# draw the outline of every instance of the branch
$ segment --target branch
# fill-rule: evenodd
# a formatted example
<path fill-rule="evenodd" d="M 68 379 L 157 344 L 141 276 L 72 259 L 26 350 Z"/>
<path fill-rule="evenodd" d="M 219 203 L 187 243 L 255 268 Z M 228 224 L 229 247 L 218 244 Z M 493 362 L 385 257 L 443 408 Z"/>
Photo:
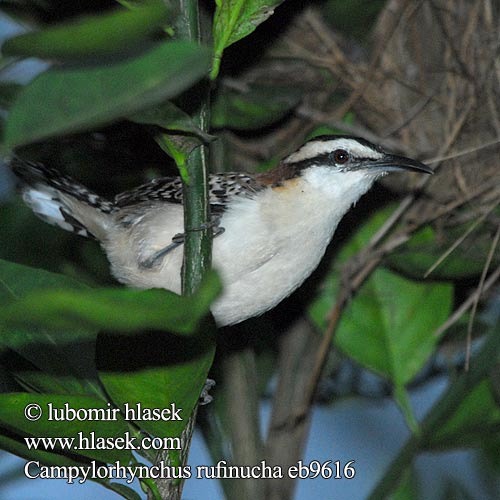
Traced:
<path fill-rule="evenodd" d="M 207 174 L 207 151 L 205 146 L 201 146 L 192 151 L 187 159 L 186 166 L 189 180 L 183 183 L 184 229 L 184 258 L 182 272 L 182 291 L 184 295 L 190 295 L 196 292 L 206 272 L 210 267 L 211 263 L 212 237 L 208 223 L 210 219 Z M 192 41 L 201 42 L 199 11 L 197 0 L 178 0 L 179 16 L 176 26 L 176 32 L 179 38 Z M 156 463 L 164 461 L 168 464 L 184 466 L 187 462 L 188 454 L 194 430 L 198 405 L 196 405 L 180 437 L 182 450 L 179 457 L 171 456 L 168 451 L 160 452 L 157 457 Z M 180 500 L 184 482 L 179 480 L 158 478 L 155 482 L 162 500 Z M 209 91 L 207 86 L 206 91 L 201 93 L 198 110 L 192 120 L 204 131 L 208 131 L 209 117 Z M 176 460 L 181 462 L 173 464 Z M 153 498 L 151 493 L 148 498 Z"/>
<path fill-rule="evenodd" d="M 301 402 L 309 380 L 309 376 L 314 364 L 320 338 L 311 325 L 305 318 L 299 317 L 280 338 L 279 350 L 277 387 L 273 399 L 273 403 L 266 446 L 265 459 L 268 464 L 281 466 L 282 470 L 287 470 L 302 458 L 302 444 L 309 430 L 310 422 L 309 418 L 298 421 L 294 419 L 296 408 Z M 273 500 L 288 499 L 292 498 L 297 481 L 286 476 L 282 478 L 266 480 L 266 492 L 262 498 Z"/>

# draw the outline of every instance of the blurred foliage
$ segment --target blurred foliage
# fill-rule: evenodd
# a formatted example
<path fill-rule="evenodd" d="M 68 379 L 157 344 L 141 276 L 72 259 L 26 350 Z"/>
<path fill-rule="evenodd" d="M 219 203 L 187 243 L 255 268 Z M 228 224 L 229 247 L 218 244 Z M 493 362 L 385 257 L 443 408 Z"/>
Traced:
<path fill-rule="evenodd" d="M 3 306 L 0 327 L 3 331 L 3 340 L 12 345 L 24 344 L 25 335 L 17 333 L 16 328 L 49 327 L 60 333 L 61 339 L 73 340 L 85 338 L 89 330 L 107 330 L 131 333 L 147 329 L 165 329 L 178 334 L 187 334 L 195 331 L 201 319 L 208 313 L 210 305 L 220 292 L 221 288 L 216 273 L 207 276 L 205 281 L 195 295 L 183 298 L 174 293 L 156 289 L 144 291 L 123 288 L 87 289 L 75 287 L 75 282 L 61 275 L 48 276 L 46 271 L 29 269 L 6 261 L 0 261 L 0 270 L 2 277 L 0 292 L 3 296 Z M 74 328 L 75 321 L 82 328 L 81 333 Z"/>
<path fill-rule="evenodd" d="M 500 411 L 492 395 L 491 386 L 488 380 L 485 380 L 466 396 L 454 415 L 432 438 L 428 445 L 428 449 L 435 449 L 460 448 L 476 446 L 486 443 L 496 435 L 496 440 L 500 439 L 498 432 L 500 429 Z"/>
<path fill-rule="evenodd" d="M 94 430 L 96 439 L 123 435 L 127 430 L 127 422 L 118 414 L 116 419 L 99 422 L 97 426 L 93 420 L 65 419 L 49 419 L 50 415 L 49 411 L 43 411 L 39 420 L 27 420 L 24 415 L 24 408 L 30 404 L 38 404 L 44 410 L 50 402 L 56 408 L 64 408 L 66 402 L 70 408 L 107 410 L 109 407 L 106 402 L 92 397 L 49 394 L 9 393 L 0 395 L 0 424 L 14 434 L 20 436 L 75 437 L 79 431 L 87 435 Z M 85 449 L 82 446 L 81 455 L 98 461 L 111 462 L 118 460 L 127 464 L 132 458 L 130 450 L 92 449 Z"/>
<path fill-rule="evenodd" d="M 294 87 L 276 86 L 271 87 L 256 86 L 243 90 L 229 89 L 221 92 L 214 101 L 211 113 L 211 121 L 213 127 L 245 130 L 253 130 L 268 126 L 278 121 L 297 106 L 302 97 L 302 91 Z"/>
<path fill-rule="evenodd" d="M 53 67 L 40 75 L 21 91 L 9 111 L 9 117 L 5 130 L 5 146 L 9 148 L 41 140 L 58 134 L 78 131 L 101 125 L 135 112 L 174 96 L 201 78 L 208 71 L 209 51 L 190 42 L 174 41 L 161 44 L 140 56 L 98 65 L 87 66 Z M 61 106 L 61 96 L 70 87 L 71 93 L 66 95 L 63 106 Z M 35 106 L 39 112 L 33 116 L 32 111 Z"/>
<path fill-rule="evenodd" d="M 332 26 L 350 37 L 363 40 L 369 34 L 371 26 L 377 18 L 378 14 L 385 5 L 386 0 L 328 0 L 324 6 L 324 12 L 327 19 L 332 25 Z"/>
<path fill-rule="evenodd" d="M 27 400 L 45 405 L 46 401 L 68 401 L 72 408 L 99 408 L 107 405 L 108 400 L 100 385 L 111 395 L 115 404 L 138 402 L 149 408 L 165 408 L 172 401 L 188 413 L 197 401 L 213 356 L 209 324 L 199 325 L 219 287 L 216 277 L 212 276 L 195 296 L 181 297 L 165 291 L 155 290 L 144 292 L 122 289 L 90 289 L 65 276 L 6 262 L 0 260 L 0 303 L 1 307 L 0 324 L 1 339 L 8 368 L 22 386 L 28 389 L 50 393 L 37 399 L 28 394 L 6 395 L 5 412 L 0 417 L 11 433 L 17 433 L 20 438 L 26 431 L 32 435 L 75 436 L 78 431 L 86 432 L 80 422 L 66 421 L 52 427 L 50 433 L 45 430 L 54 422 L 37 421 L 31 428 L 22 416 Z M 158 423 L 145 422 L 143 428 L 155 431 L 155 435 L 179 435 L 185 423 L 177 422 L 161 430 Z M 97 335 L 99 328 L 124 332 L 141 330 L 141 336 L 126 340 L 116 332 L 107 341 L 101 337 L 96 350 Z M 144 330 L 153 328 L 197 334 L 191 340 L 184 341 L 160 331 L 145 334 Z M 88 430 L 98 430 L 102 435 L 119 436 L 118 429 L 112 429 L 104 422 L 91 422 Z M 119 459 L 127 463 L 123 455 L 117 456 L 92 455 L 92 458 L 112 462 Z M 85 394 L 94 397 L 84 405 L 80 395 Z M 9 354 L 9 350 L 15 351 L 25 362 Z M 96 368 L 96 355 L 99 361 L 99 377 Z M 175 352 L 183 353 L 180 357 L 175 357 Z M 23 456 L 34 456 L 25 451 Z M 161 340 L 152 342 L 158 335 Z M 135 342 L 138 347 L 130 350 Z"/>
<path fill-rule="evenodd" d="M 413 468 L 409 468 L 405 473 L 396 491 L 390 496 L 389 500 L 418 500 L 419 496 L 418 491 L 418 480 L 416 476 L 415 472 Z"/>
<path fill-rule="evenodd" d="M 166 3 L 161 0 L 153 0 L 145 3 L 138 9 L 132 10 L 124 9 L 107 14 L 79 19 L 75 22 L 61 24 L 35 32 L 24 34 L 9 39 L 2 45 L 2 52 L 4 56 L 38 57 L 43 59 L 56 60 L 66 60 L 72 62 L 81 58 L 90 58 L 94 59 L 101 54 L 108 56 L 115 51 L 122 55 L 133 50 L 137 50 L 137 45 L 146 40 L 154 33 L 162 28 L 173 13 Z"/>

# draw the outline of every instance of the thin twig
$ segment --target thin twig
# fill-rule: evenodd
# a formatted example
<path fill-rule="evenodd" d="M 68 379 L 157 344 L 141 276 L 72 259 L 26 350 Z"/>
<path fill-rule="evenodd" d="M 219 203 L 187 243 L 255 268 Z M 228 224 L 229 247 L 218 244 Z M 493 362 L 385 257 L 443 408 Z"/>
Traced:
<path fill-rule="evenodd" d="M 479 290 L 477 288 L 455 311 L 433 334 L 437 337 L 441 336 L 444 332 L 456 323 L 468 309 L 472 306 L 478 295 Z M 496 283 L 500 277 L 500 265 L 490 276 L 484 283 L 481 292 L 483 294 L 489 290 Z"/>
<path fill-rule="evenodd" d="M 468 371 L 470 362 L 472 339 L 472 330 L 478 304 L 483 291 L 485 279 L 487 274 L 495 251 L 500 237 L 500 223 L 490 248 L 485 265 L 484 266 L 473 302 L 471 314 L 468 324 L 467 333 L 466 355 L 465 366 L 465 370 Z"/>
<path fill-rule="evenodd" d="M 468 148 L 446 155 L 442 156 L 437 156 L 431 159 L 426 160 L 426 163 L 430 163 L 430 164 L 443 161 L 457 158 L 463 156 L 488 148 L 492 146 L 500 144 L 500 137 L 491 141 L 484 143 L 479 146 Z"/>
<path fill-rule="evenodd" d="M 439 257 L 425 273 L 423 277 L 426 278 L 457 248 L 488 216 L 498 205 L 496 201 L 490 208 L 469 227 L 460 238 L 459 238 Z"/>

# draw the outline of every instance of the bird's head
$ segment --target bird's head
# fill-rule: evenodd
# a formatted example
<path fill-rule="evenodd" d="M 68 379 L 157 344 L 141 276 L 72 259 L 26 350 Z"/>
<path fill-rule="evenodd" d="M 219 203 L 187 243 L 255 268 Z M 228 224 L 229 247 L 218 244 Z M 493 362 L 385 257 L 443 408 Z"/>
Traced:
<path fill-rule="evenodd" d="M 307 142 L 296 151 L 284 159 L 283 163 L 298 174 L 314 167 L 321 167 L 326 168 L 331 172 L 347 174 L 352 173 L 363 174 L 375 178 L 392 171 L 400 171 L 405 170 L 431 174 L 434 172 L 426 165 L 413 159 L 385 152 L 382 148 L 362 138 L 347 136 L 324 135 L 315 138 Z"/>

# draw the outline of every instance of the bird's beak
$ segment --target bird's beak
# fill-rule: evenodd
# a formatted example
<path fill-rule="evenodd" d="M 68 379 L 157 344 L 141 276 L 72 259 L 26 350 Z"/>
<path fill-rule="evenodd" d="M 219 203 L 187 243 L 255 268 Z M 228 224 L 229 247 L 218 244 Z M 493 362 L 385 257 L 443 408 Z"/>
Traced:
<path fill-rule="evenodd" d="M 432 174 L 434 173 L 432 169 L 426 165 L 416 160 L 398 155 L 387 154 L 382 158 L 369 163 L 370 168 L 382 169 L 386 171 L 394 171 L 405 170 Z"/>

